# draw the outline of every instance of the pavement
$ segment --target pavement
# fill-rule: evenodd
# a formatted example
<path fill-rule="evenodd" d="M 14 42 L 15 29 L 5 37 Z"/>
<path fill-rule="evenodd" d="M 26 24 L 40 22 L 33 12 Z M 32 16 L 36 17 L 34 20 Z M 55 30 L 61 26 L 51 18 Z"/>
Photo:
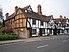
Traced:
<path fill-rule="evenodd" d="M 69 52 L 69 36 L 65 35 L 59 35 L 61 36 L 57 35 L 59 36 L 52 36 L 40 37 L 36 37 L 25 39 L 21 39 L 27 43 L 22 43 L 24 42 L 21 43 L 19 42 L 15 44 L 10 44 L 0 45 L 0 52 Z"/>
<path fill-rule="evenodd" d="M 55 35 L 53 36 L 49 36 L 39 37 L 35 37 L 24 39 L 13 40 L 1 41 L 0 40 L 0 45 L 9 44 L 18 43 L 22 43 L 20 42 L 24 43 L 22 42 L 28 42 L 37 41 L 46 40 L 53 39 L 57 39 L 62 38 L 69 37 L 68 35 Z"/>

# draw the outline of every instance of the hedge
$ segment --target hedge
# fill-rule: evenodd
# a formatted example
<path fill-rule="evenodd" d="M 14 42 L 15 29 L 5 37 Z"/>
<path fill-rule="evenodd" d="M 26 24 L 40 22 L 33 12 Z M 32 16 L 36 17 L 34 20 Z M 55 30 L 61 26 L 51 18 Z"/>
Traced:
<path fill-rule="evenodd" d="M 7 33 L 3 34 L 5 33 L 0 33 L 0 41 L 7 40 L 13 40 L 18 39 L 18 35 L 14 34 L 5 34 Z"/>

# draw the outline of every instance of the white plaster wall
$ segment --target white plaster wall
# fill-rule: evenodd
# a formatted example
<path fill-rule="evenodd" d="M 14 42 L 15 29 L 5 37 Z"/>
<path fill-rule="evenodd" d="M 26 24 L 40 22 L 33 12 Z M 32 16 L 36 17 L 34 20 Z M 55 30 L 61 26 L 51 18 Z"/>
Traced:
<path fill-rule="evenodd" d="M 38 27 L 38 23 L 39 24 L 37 19 L 36 22 L 36 27 Z"/>
<path fill-rule="evenodd" d="M 39 22 L 39 29 L 40 27 L 40 20 Z"/>

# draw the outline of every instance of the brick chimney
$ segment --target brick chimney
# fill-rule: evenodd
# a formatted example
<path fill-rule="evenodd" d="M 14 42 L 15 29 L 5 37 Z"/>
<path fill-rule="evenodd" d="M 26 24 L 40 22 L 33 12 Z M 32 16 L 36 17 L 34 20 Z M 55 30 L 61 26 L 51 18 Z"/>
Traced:
<path fill-rule="evenodd" d="M 62 17 L 62 15 L 60 15 L 60 20 Z"/>
<path fill-rule="evenodd" d="M 15 6 L 15 14 L 17 12 L 18 8 L 18 6 Z"/>
<path fill-rule="evenodd" d="M 64 19 L 66 19 L 66 16 L 64 16 Z"/>
<path fill-rule="evenodd" d="M 38 14 L 42 14 L 42 11 L 40 3 L 38 6 Z"/>
<path fill-rule="evenodd" d="M 5 15 L 6 17 L 6 21 L 9 17 L 9 13 L 6 13 Z"/>
<path fill-rule="evenodd" d="M 64 17 L 65 23 L 67 20 L 66 16 L 65 15 Z"/>
<path fill-rule="evenodd" d="M 60 15 L 60 21 L 62 21 L 62 15 Z"/>

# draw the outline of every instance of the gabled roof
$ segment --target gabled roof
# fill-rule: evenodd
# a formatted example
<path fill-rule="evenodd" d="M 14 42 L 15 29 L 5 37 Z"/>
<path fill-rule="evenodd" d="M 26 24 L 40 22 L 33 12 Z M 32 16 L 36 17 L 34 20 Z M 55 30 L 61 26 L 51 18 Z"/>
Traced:
<path fill-rule="evenodd" d="M 25 12 L 24 15 L 28 18 L 32 18 L 37 19 L 43 21 L 49 21 L 51 17 L 52 16 L 49 16 L 41 15 L 35 12 L 29 13 Z"/>
<path fill-rule="evenodd" d="M 30 5 L 25 7 L 22 9 L 26 10 L 30 7 Z"/>
<path fill-rule="evenodd" d="M 61 18 L 63 19 L 58 18 L 54 20 L 57 22 L 55 23 L 59 24 L 59 22 L 62 22 L 62 24 L 65 24 L 68 19 Z"/>
<path fill-rule="evenodd" d="M 51 17 L 51 16 L 42 15 L 32 11 L 33 12 L 29 13 L 24 11 L 27 10 L 30 6 L 31 8 L 30 4 L 29 6 L 27 6 L 23 8 L 18 8 L 17 12 L 19 9 L 22 11 L 26 18 L 32 18 L 37 19 L 43 21 L 50 21 Z M 9 16 L 9 19 L 14 17 L 18 14 L 15 14 L 15 12 Z M 30 9 L 32 10 L 32 8 Z"/>

